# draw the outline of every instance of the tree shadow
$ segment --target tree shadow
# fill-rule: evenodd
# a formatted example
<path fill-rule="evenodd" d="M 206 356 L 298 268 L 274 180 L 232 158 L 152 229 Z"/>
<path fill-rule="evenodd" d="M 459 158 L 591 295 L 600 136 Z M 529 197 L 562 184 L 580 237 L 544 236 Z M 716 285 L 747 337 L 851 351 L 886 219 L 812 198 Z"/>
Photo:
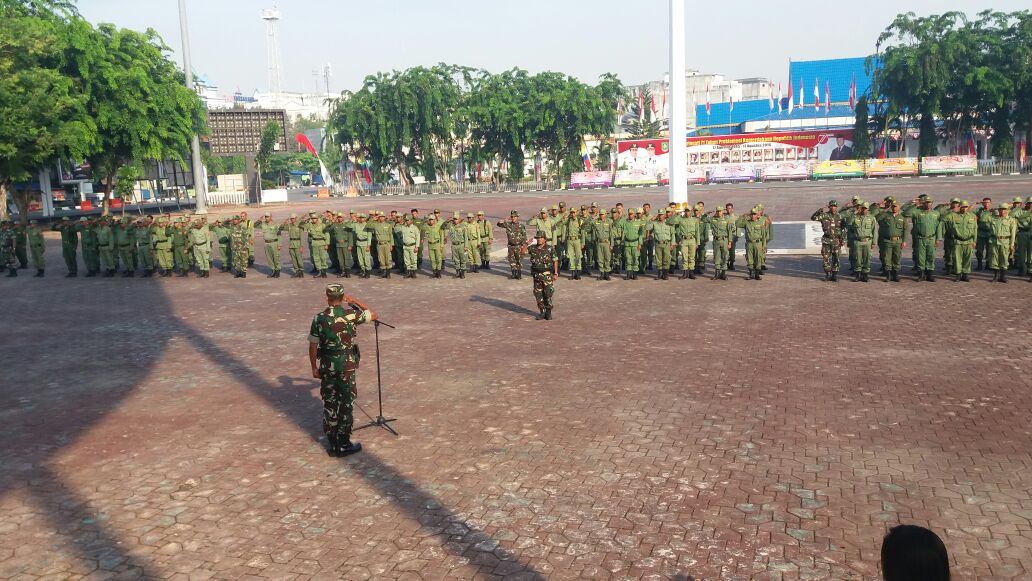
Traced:
<path fill-rule="evenodd" d="M 476 302 L 518 314 L 528 315 L 533 317 L 538 315 L 538 313 L 526 308 L 507 301 L 478 295 L 475 295 L 470 298 L 470 302 Z"/>

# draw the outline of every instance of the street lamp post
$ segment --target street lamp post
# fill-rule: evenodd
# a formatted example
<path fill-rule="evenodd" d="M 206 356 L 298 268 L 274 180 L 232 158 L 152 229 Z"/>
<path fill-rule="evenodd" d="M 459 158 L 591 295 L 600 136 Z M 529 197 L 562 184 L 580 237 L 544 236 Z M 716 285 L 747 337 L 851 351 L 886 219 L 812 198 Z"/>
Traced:
<path fill-rule="evenodd" d="M 199 138 L 195 133 L 192 138 L 192 156 L 193 178 L 195 193 L 195 209 L 198 214 L 207 214 L 206 196 L 207 192 L 207 186 L 204 169 L 201 160 Z M 195 91 L 193 79 L 186 9 L 186 0 L 179 0 L 179 12 L 183 52 L 185 84 L 191 91 Z"/>
<path fill-rule="evenodd" d="M 685 69 L 686 57 L 685 0 L 670 0 L 670 100 L 669 129 L 669 165 L 668 174 L 670 182 L 669 201 L 680 204 L 688 203 L 687 173 L 687 145 L 686 140 L 687 130 L 686 85 Z"/>

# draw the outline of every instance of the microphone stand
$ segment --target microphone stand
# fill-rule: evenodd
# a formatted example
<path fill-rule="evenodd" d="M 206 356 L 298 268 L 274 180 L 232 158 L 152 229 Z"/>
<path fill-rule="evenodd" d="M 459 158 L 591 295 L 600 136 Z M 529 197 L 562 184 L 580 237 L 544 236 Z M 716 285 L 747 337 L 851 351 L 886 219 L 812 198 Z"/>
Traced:
<path fill-rule="evenodd" d="M 373 321 L 374 329 L 376 353 L 376 362 L 378 393 L 378 415 L 369 422 L 358 427 L 352 431 L 356 431 L 370 427 L 380 427 L 388 431 L 398 437 L 398 432 L 390 426 L 390 422 L 397 421 L 396 418 L 384 418 L 383 413 L 382 391 L 381 374 L 379 338 L 378 329 L 382 325 L 395 330 L 394 326 L 376 319 Z"/>

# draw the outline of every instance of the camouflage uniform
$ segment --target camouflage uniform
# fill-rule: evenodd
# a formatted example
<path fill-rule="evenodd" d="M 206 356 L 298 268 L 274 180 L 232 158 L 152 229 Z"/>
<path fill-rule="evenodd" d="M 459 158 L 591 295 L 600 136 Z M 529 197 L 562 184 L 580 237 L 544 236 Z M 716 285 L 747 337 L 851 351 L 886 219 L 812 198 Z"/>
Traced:
<path fill-rule="evenodd" d="M 541 245 L 533 244 L 529 247 L 529 254 L 533 279 L 533 293 L 538 307 L 544 319 L 550 319 L 553 305 L 552 298 L 554 294 L 554 266 L 556 258 L 553 253 L 551 246 L 546 243 Z"/>
<path fill-rule="evenodd" d="M 830 211 L 831 207 L 839 207 L 836 201 L 830 201 L 827 209 L 819 209 L 811 216 L 811 220 L 820 222 L 823 230 L 821 252 L 824 270 L 826 274 L 826 280 L 833 280 L 834 276 L 840 269 L 840 254 L 843 244 L 844 219 L 840 213 Z"/>
<path fill-rule="evenodd" d="M 236 278 L 245 278 L 248 264 L 248 246 L 250 235 L 249 228 L 238 220 L 231 228 L 231 257 L 233 268 L 236 272 Z"/>
<path fill-rule="evenodd" d="M 528 243 L 526 228 L 521 222 L 517 221 L 501 221 L 497 223 L 497 226 L 505 230 L 507 241 L 507 257 L 510 268 L 512 272 L 511 278 L 520 280 L 522 271 L 522 257 L 523 249 Z M 509 216 L 518 218 L 519 214 L 514 209 Z"/>
<path fill-rule="evenodd" d="M 8 269 L 8 276 L 12 277 L 17 276 L 17 270 L 15 266 L 15 250 L 16 244 L 14 227 L 9 223 L 4 223 L 0 228 L 0 270 Z"/>
<path fill-rule="evenodd" d="M 334 447 L 349 445 L 353 424 L 353 406 L 356 388 L 356 373 L 361 355 L 355 343 L 357 325 L 370 321 L 372 316 L 368 310 L 358 314 L 351 309 L 340 306 L 328 307 L 313 318 L 310 331 L 309 341 L 317 345 L 320 381 L 320 394 L 323 400 L 323 430 Z"/>

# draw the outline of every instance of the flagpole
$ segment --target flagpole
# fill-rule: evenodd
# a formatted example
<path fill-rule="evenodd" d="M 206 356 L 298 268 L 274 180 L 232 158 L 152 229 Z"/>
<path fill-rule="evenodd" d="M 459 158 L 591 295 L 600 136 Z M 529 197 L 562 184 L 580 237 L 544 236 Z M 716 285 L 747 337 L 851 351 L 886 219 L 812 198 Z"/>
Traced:
<path fill-rule="evenodd" d="M 668 121 L 669 129 L 669 165 L 668 172 L 670 188 L 668 201 L 679 204 L 687 204 L 688 198 L 687 169 L 687 140 L 686 79 L 685 75 L 686 61 L 686 51 L 685 0 L 670 0 L 670 74 L 671 109 Z"/>

